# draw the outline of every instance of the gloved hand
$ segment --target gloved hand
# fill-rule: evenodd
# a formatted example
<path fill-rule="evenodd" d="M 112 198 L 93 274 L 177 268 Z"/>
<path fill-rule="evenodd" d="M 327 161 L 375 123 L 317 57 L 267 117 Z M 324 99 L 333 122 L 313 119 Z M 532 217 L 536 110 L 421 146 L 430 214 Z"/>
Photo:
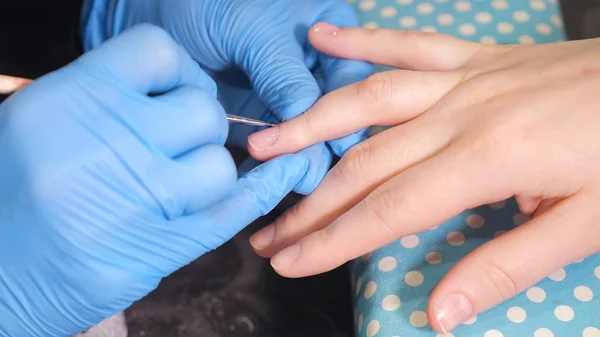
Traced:
<path fill-rule="evenodd" d="M 311 71 L 319 70 L 323 75 L 323 90 L 327 92 L 363 79 L 372 73 L 372 67 L 364 62 L 334 58 L 318 52 L 308 43 L 307 36 L 309 28 L 318 21 L 326 21 L 343 27 L 358 25 L 354 10 L 343 0 L 85 0 L 83 11 L 82 30 L 86 49 L 93 48 L 109 37 L 119 33 L 123 29 L 142 22 L 154 23 L 163 27 L 182 45 L 189 51 L 194 59 L 218 80 L 221 100 L 226 106 L 238 107 L 227 112 L 270 121 L 283 121 L 294 117 L 308 109 L 320 96 L 322 91 Z M 327 148 L 322 144 L 306 152 L 311 160 L 310 171 L 298 191 L 305 194 L 313 190 L 329 168 L 331 156 Z M 365 138 L 365 130 L 328 143 L 334 153 L 341 155 L 350 147 Z M 243 126 L 239 126 L 232 130 L 229 144 L 245 147 L 247 136 L 258 129 Z M 254 98 L 250 88 L 254 88 L 260 101 Z M 339 111 L 340 118 L 344 118 L 344 111 Z M 222 88 L 221 83 L 234 89 Z"/>
<path fill-rule="evenodd" d="M 0 302 L 0 335 L 12 337 L 35 336 L 70 336 L 93 325 L 125 308 L 154 289 L 164 277 L 225 242 L 245 226 L 274 207 L 303 177 L 308 167 L 308 159 L 300 154 L 265 163 L 236 182 L 236 166 L 223 145 L 228 131 L 224 112 L 215 97 L 215 84 L 168 34 L 156 27 L 144 25 L 124 33 L 66 67 L 44 77 L 13 95 L 0 106 Z M 147 93 L 163 94 L 150 98 Z"/>

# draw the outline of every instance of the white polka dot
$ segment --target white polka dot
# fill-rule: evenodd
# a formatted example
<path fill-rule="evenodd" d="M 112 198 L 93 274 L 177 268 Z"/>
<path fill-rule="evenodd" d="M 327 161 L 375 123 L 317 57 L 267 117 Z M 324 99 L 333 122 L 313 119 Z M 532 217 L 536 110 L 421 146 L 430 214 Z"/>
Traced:
<path fill-rule="evenodd" d="M 492 2 L 492 7 L 497 10 L 503 10 L 507 9 L 509 5 L 508 1 L 504 0 L 495 0 L 493 1 Z"/>
<path fill-rule="evenodd" d="M 526 295 L 529 299 L 530 300 L 535 303 L 539 303 L 544 301 L 546 297 L 546 293 L 545 293 L 544 289 L 543 289 L 539 287 L 532 287 L 527 290 Z"/>
<path fill-rule="evenodd" d="M 429 252 L 425 257 L 426 262 L 430 264 L 436 265 L 441 263 L 443 261 L 441 253 L 437 252 Z"/>
<path fill-rule="evenodd" d="M 421 31 L 426 32 L 432 33 L 436 33 L 437 31 L 437 29 L 435 27 L 431 26 L 423 26 L 421 29 Z M 435 228 L 430 228 L 432 229 L 436 228 L 434 227 Z"/>
<path fill-rule="evenodd" d="M 495 203 L 489 204 L 490 207 L 494 209 L 501 209 L 505 207 L 506 203 L 505 201 L 500 201 Z"/>
<path fill-rule="evenodd" d="M 561 18 L 557 15 L 552 15 L 551 17 L 551 21 L 552 21 L 554 25 L 560 28 L 564 27 L 563 26 L 563 23 Z"/>
<path fill-rule="evenodd" d="M 530 17 L 530 16 L 527 12 L 520 10 L 513 12 L 513 19 L 518 22 L 523 23 L 529 21 Z"/>
<path fill-rule="evenodd" d="M 447 235 L 447 240 L 450 245 L 455 246 L 459 246 L 463 244 L 465 240 L 465 238 L 463 234 L 459 232 L 452 232 Z"/>
<path fill-rule="evenodd" d="M 535 44 L 535 40 L 533 37 L 526 35 L 523 35 L 519 36 L 519 43 L 522 44 Z"/>
<path fill-rule="evenodd" d="M 372 337 L 376 335 L 379 331 L 380 327 L 380 325 L 379 321 L 375 320 L 372 320 L 367 326 L 366 332 L 366 336 L 368 337 Z"/>
<path fill-rule="evenodd" d="M 583 330 L 582 337 L 600 337 L 600 329 L 593 327 L 588 327 Z"/>
<path fill-rule="evenodd" d="M 384 18 L 389 18 L 394 17 L 397 13 L 396 7 L 388 6 L 383 8 L 380 11 L 380 15 Z"/>
<path fill-rule="evenodd" d="M 546 9 L 546 7 L 545 3 L 541 0 L 531 0 L 529 4 L 531 8 L 538 11 L 542 11 Z"/>
<path fill-rule="evenodd" d="M 356 288 L 356 295 L 358 296 L 360 292 L 362 284 L 362 279 L 360 278 L 357 279 Z"/>
<path fill-rule="evenodd" d="M 495 38 L 491 36 L 483 36 L 480 40 L 481 43 L 484 44 L 492 45 L 497 43 Z"/>
<path fill-rule="evenodd" d="M 496 330 L 488 330 L 484 335 L 484 337 L 504 337 L 504 336 L 500 331 Z"/>
<path fill-rule="evenodd" d="M 382 302 L 382 306 L 384 310 L 389 311 L 393 311 L 399 308 L 401 304 L 401 301 L 399 297 L 395 295 L 387 295 Z"/>
<path fill-rule="evenodd" d="M 594 273 L 597 278 L 600 279 L 600 266 L 599 266 L 595 268 Z"/>
<path fill-rule="evenodd" d="M 401 5 L 409 5 L 413 3 L 413 0 L 397 0 L 397 3 Z"/>
<path fill-rule="evenodd" d="M 483 217 L 481 215 L 475 214 L 470 214 L 472 215 L 468 215 L 466 220 L 469 227 L 476 228 L 480 228 L 484 225 L 485 221 Z M 461 29 L 463 25 L 461 25 Z M 474 26 L 473 29 L 474 31 Z"/>
<path fill-rule="evenodd" d="M 414 248 L 418 246 L 420 241 L 418 236 L 416 235 L 410 235 L 405 237 L 404 236 L 401 240 L 401 243 L 403 247 L 408 248 Z"/>
<path fill-rule="evenodd" d="M 476 29 L 474 25 L 472 24 L 463 24 L 459 26 L 459 30 L 462 35 L 467 36 L 471 36 L 475 34 L 476 33 Z"/>
<path fill-rule="evenodd" d="M 434 10 L 434 8 L 432 4 L 428 3 L 420 3 L 417 7 L 417 11 L 418 13 L 423 15 L 427 15 L 431 14 Z"/>
<path fill-rule="evenodd" d="M 477 321 L 477 317 L 476 315 L 472 317 L 471 318 L 464 322 L 462 323 L 466 325 L 471 325 L 475 323 Z"/>
<path fill-rule="evenodd" d="M 497 31 L 501 34 L 511 34 L 514 30 L 514 26 L 511 24 L 506 22 L 502 22 L 497 25 Z"/>
<path fill-rule="evenodd" d="M 455 336 L 451 333 L 447 333 L 443 334 L 437 334 L 436 337 L 453 337 Z"/>
<path fill-rule="evenodd" d="M 409 271 L 405 276 L 405 280 L 406 284 L 413 287 L 420 286 L 424 281 L 424 277 L 422 273 L 418 271 Z"/>
<path fill-rule="evenodd" d="M 405 17 L 402 17 L 400 20 L 400 25 L 403 27 L 407 28 L 414 27 L 416 24 L 416 18 L 409 16 Z"/>
<path fill-rule="evenodd" d="M 378 24 L 375 22 L 367 22 L 363 24 L 363 28 L 373 29 L 377 29 L 378 28 Z"/>
<path fill-rule="evenodd" d="M 373 0 L 362 0 L 359 5 L 360 10 L 364 12 L 365 11 L 369 11 L 375 8 L 376 4 L 377 3 Z"/>
<path fill-rule="evenodd" d="M 571 321 L 574 317 L 574 312 L 572 308 L 568 306 L 564 305 L 560 305 L 555 309 L 554 313 L 557 318 L 561 321 L 566 322 Z"/>
<path fill-rule="evenodd" d="M 519 226 L 525 223 L 530 220 L 530 217 L 526 215 L 521 213 L 518 213 L 513 216 L 513 223 L 517 226 Z M 513 29 L 513 27 L 514 26 L 510 25 L 510 32 L 507 33 L 511 33 Z"/>
<path fill-rule="evenodd" d="M 554 337 L 554 335 L 552 331 L 546 328 L 538 328 L 534 333 L 534 337 Z"/>
<path fill-rule="evenodd" d="M 370 281 L 366 286 L 364 292 L 364 298 L 367 299 L 371 298 L 375 293 L 377 288 L 377 284 L 373 281 Z"/>
<path fill-rule="evenodd" d="M 548 278 L 554 281 L 561 281 L 565 279 L 566 275 L 566 271 L 562 268 L 561 268 L 556 271 L 552 273 L 548 276 Z"/>
<path fill-rule="evenodd" d="M 442 25 L 443 26 L 451 25 L 454 21 L 454 19 L 452 15 L 448 14 L 442 14 L 438 16 L 437 19 L 438 24 Z"/>
<path fill-rule="evenodd" d="M 475 15 L 475 19 L 478 23 L 485 24 L 490 23 L 492 20 L 493 19 L 491 14 L 488 12 L 480 12 Z"/>
<path fill-rule="evenodd" d="M 466 12 L 471 10 L 472 6 L 470 2 L 468 1 L 464 1 L 460 0 L 462 1 L 457 1 L 454 6 L 457 11 L 460 12 Z"/>
<path fill-rule="evenodd" d="M 521 323 L 525 321 L 526 319 L 526 312 L 523 308 L 515 306 L 516 307 L 512 307 L 507 310 L 507 315 L 508 319 L 514 323 Z"/>
<path fill-rule="evenodd" d="M 594 296 L 594 295 L 591 289 L 585 286 L 579 286 L 574 289 L 574 296 L 579 300 L 583 302 L 588 302 L 592 300 Z"/>
<path fill-rule="evenodd" d="M 371 258 L 372 254 L 372 252 L 371 252 L 369 253 L 368 253 L 362 256 L 362 260 L 365 262 L 369 260 Z"/>
<path fill-rule="evenodd" d="M 396 268 L 397 262 L 395 258 L 390 256 L 389 256 L 382 258 L 379 262 L 378 266 L 379 270 L 383 272 L 387 272 L 391 271 Z"/>
<path fill-rule="evenodd" d="M 423 327 L 427 325 L 428 324 L 427 317 L 426 313 L 422 311 L 415 311 L 410 315 L 409 320 L 411 325 L 415 327 Z"/>
<path fill-rule="evenodd" d="M 361 315 L 358 317 L 357 326 L 358 332 L 360 333 L 362 329 L 363 323 L 363 319 L 364 321 L 363 315 Z"/>
<path fill-rule="evenodd" d="M 552 32 L 552 28 L 548 25 L 544 23 L 538 23 L 537 25 L 536 23 L 536 28 L 537 32 L 543 35 L 550 35 Z"/>
<path fill-rule="evenodd" d="M 494 234 L 494 238 L 495 238 L 499 237 L 507 232 L 508 231 L 502 230 L 498 230 L 500 231 L 496 231 Z"/>

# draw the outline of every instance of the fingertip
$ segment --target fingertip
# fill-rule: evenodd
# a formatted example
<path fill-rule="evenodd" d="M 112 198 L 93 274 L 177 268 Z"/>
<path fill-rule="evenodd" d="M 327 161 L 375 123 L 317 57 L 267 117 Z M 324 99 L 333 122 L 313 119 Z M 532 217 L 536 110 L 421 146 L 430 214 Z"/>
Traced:
<path fill-rule="evenodd" d="M 329 23 L 325 22 L 318 22 L 311 27 L 308 34 L 309 42 L 318 50 L 324 52 L 327 50 L 331 50 L 331 44 L 335 44 L 339 43 L 339 38 L 342 33 L 343 29 L 339 27 Z"/>

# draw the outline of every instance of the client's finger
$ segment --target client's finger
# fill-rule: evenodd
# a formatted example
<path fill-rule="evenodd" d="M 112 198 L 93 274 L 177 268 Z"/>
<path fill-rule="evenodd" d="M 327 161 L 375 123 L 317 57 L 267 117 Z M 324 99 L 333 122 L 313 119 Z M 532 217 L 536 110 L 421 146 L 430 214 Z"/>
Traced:
<path fill-rule="evenodd" d="M 266 160 L 284 153 L 292 153 L 317 143 L 339 138 L 372 125 L 393 125 L 402 123 L 414 118 L 434 105 L 456 85 L 460 82 L 464 75 L 460 72 L 447 72 L 439 73 L 396 70 L 376 74 L 363 81 L 341 88 L 326 95 L 311 108 L 303 114 L 278 126 L 254 133 L 248 139 L 248 150 L 253 157 L 260 160 Z"/>
<path fill-rule="evenodd" d="M 281 251 L 272 258 L 271 262 L 275 270 L 282 275 L 289 277 L 301 277 L 328 271 L 346 262 L 387 244 L 401 237 L 418 232 L 437 225 L 467 209 L 483 204 L 506 199 L 511 195 L 512 184 L 503 179 L 497 178 L 502 170 L 499 165 L 493 165 L 486 161 L 476 160 L 470 156 L 469 151 L 459 151 L 453 148 L 407 170 L 379 187 L 353 208 L 341 216 L 326 228 L 308 235 L 296 244 Z"/>
<path fill-rule="evenodd" d="M 526 224 L 478 248 L 454 266 L 434 290 L 430 299 L 428 309 L 429 322 L 437 332 L 448 332 L 473 316 L 521 292 L 554 271 L 568 264 L 597 252 L 600 248 L 600 244 L 597 239 L 600 235 L 600 227 L 596 225 L 599 214 L 597 210 L 597 203 L 594 198 L 581 195 L 576 195 L 557 204 L 542 215 L 533 219 Z"/>
<path fill-rule="evenodd" d="M 316 190 L 282 215 L 273 223 L 265 227 L 251 237 L 251 244 L 257 253 L 265 257 L 270 257 L 280 250 L 297 242 L 307 235 L 323 228 L 354 206 L 375 188 L 407 168 L 425 160 L 444 148 L 454 133 L 453 128 L 427 116 L 423 116 L 417 120 L 383 132 L 352 148 L 328 174 Z"/>
<path fill-rule="evenodd" d="M 441 71 L 454 70 L 465 66 L 481 49 L 490 47 L 475 43 L 462 40 L 446 35 L 405 30 L 379 29 L 375 30 L 362 28 L 341 28 L 322 22 L 313 26 L 309 33 L 309 40 L 315 48 L 329 55 L 342 58 L 367 61 L 371 63 L 381 64 L 404 69 L 428 71 Z"/>

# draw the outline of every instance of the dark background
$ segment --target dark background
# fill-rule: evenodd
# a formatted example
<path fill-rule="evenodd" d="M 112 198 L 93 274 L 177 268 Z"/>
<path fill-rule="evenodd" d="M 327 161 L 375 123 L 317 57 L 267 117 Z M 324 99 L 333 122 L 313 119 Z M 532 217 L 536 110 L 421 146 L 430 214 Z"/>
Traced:
<path fill-rule="evenodd" d="M 266 261 L 257 257 L 247 244 L 249 233 L 269 222 L 287 205 L 295 201 L 293 196 L 271 215 L 260 220 L 220 249 L 203 257 L 164 280 L 156 291 L 132 306 L 126 313 L 130 336 L 161 337 L 169 336 L 236 337 L 305 337 L 352 337 L 352 320 L 349 278 L 344 268 L 316 277 L 297 280 L 283 279 L 274 274 Z M 77 33 L 80 0 L 52 1 L 14 1 L 0 0 L 0 74 L 34 78 L 64 65 L 80 55 L 79 38 Z M 600 0 L 563 0 L 562 7 L 568 36 L 571 40 L 600 36 Z M 238 160 L 242 153 L 236 152 L 235 156 Z"/>

